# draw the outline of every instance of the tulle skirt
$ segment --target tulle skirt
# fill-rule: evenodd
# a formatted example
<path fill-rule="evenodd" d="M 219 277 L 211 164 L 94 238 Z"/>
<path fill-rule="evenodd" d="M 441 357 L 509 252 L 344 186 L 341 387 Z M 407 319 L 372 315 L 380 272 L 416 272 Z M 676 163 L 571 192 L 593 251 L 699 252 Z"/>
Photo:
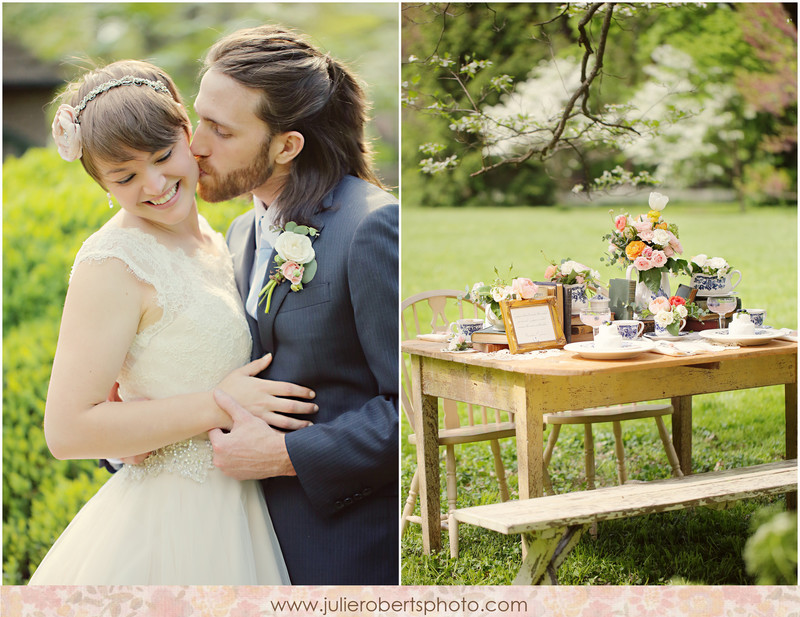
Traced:
<path fill-rule="evenodd" d="M 168 470 L 158 470 L 136 476 L 136 471 L 127 466 L 114 475 L 80 511 L 52 547 L 31 578 L 30 585 L 284 585 L 290 583 L 277 539 L 259 486 L 256 481 L 239 482 L 226 476 L 214 468 L 208 469 L 202 481 Z"/>

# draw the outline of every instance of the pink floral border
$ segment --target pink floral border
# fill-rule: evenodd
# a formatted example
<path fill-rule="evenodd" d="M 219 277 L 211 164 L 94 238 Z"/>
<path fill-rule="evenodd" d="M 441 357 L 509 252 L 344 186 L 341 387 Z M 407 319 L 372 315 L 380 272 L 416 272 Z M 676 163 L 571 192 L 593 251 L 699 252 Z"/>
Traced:
<path fill-rule="evenodd" d="M 762 586 L 730 587 L 675 586 L 657 587 L 306 587 L 91 587 L 7 587 L 0 588 L 0 613 L 5 617 L 251 617 L 290 615 L 307 616 L 313 615 L 443 616 L 491 615 L 514 616 L 540 615 L 574 617 L 662 617 L 669 615 L 699 617 L 788 617 L 800 615 L 800 591 L 795 587 Z"/>

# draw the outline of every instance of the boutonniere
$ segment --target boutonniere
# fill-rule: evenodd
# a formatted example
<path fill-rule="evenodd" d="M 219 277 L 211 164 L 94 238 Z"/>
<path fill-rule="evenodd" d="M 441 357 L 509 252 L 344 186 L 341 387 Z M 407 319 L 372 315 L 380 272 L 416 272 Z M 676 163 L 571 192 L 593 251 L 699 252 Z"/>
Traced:
<path fill-rule="evenodd" d="M 291 291 L 299 291 L 314 278 L 317 270 L 317 264 L 311 238 L 319 235 L 318 230 L 309 226 L 298 225 L 294 222 L 289 222 L 283 227 L 272 226 L 270 230 L 282 232 L 275 242 L 274 246 L 276 253 L 274 260 L 276 264 L 275 271 L 271 274 L 267 283 L 259 292 L 259 304 L 266 297 L 265 314 L 269 313 L 272 295 L 275 288 L 285 280 L 291 282 Z"/>

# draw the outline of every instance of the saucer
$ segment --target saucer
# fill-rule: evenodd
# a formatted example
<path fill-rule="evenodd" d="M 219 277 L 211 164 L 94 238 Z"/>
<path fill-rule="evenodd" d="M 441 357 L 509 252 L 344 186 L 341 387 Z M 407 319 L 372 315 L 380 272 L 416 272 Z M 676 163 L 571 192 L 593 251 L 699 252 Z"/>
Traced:
<path fill-rule="evenodd" d="M 690 336 L 694 332 L 681 332 L 676 336 L 670 334 L 659 336 L 652 333 L 647 333 L 643 335 L 652 340 L 657 342 L 662 341 L 672 342 L 681 340 L 685 337 Z"/>
<path fill-rule="evenodd" d="M 782 333 L 770 328 L 756 328 L 754 335 L 732 335 L 728 329 L 719 329 L 699 331 L 701 337 L 723 343 L 745 346 L 758 345 L 766 344 L 770 341 L 781 337 Z"/>
<path fill-rule="evenodd" d="M 570 343 L 564 346 L 564 350 L 573 352 L 584 358 L 600 360 L 610 360 L 629 359 L 651 350 L 655 347 L 655 343 L 649 340 L 640 339 L 636 340 L 623 342 L 622 346 L 618 348 L 605 349 L 595 347 L 594 341 L 589 341 Z"/>

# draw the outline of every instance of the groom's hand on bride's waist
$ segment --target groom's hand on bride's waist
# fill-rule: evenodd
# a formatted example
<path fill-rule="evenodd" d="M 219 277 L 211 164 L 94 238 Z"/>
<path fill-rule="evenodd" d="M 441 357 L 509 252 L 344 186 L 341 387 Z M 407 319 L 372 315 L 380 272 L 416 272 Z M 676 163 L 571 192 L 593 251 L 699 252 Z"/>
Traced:
<path fill-rule="evenodd" d="M 233 424 L 229 432 L 224 432 L 220 429 L 213 429 L 208 433 L 214 450 L 214 465 L 227 475 L 239 480 L 260 479 L 279 476 L 292 476 L 296 475 L 286 449 L 284 433 L 273 428 L 264 420 L 250 413 L 225 392 L 218 389 L 213 392 L 216 403 L 232 417 Z M 307 421 L 300 421 L 305 425 Z"/>

